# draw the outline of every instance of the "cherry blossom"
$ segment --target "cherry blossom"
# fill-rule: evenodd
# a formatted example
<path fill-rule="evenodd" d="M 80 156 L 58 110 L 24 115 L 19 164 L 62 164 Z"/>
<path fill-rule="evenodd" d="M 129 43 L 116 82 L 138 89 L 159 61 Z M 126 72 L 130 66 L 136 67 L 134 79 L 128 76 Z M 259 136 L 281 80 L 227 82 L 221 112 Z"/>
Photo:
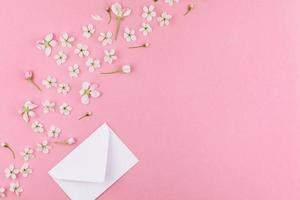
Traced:
<path fill-rule="evenodd" d="M 172 16 L 166 12 L 163 12 L 157 19 L 159 23 L 160 26 L 163 27 L 169 25 L 170 22 L 169 22 L 172 18 Z"/>
<path fill-rule="evenodd" d="M 20 154 L 23 158 L 24 161 L 27 161 L 34 158 L 33 152 L 34 153 L 33 149 L 29 147 L 25 147 L 24 149 Z"/>
<path fill-rule="evenodd" d="M 23 191 L 23 189 L 19 183 L 20 182 L 12 182 L 14 183 L 10 183 L 10 191 L 14 193 L 18 196 L 20 196 L 20 195 Z"/>
<path fill-rule="evenodd" d="M 117 59 L 117 57 L 114 49 L 110 49 L 112 50 L 104 50 L 104 55 L 105 53 L 104 60 L 105 62 L 110 64 L 114 63 L 112 62 Z"/>
<path fill-rule="evenodd" d="M 98 68 L 100 68 L 101 64 L 100 65 L 100 61 L 95 59 L 95 61 L 93 58 L 89 58 L 86 62 L 86 66 L 88 67 L 89 72 L 93 72 Z"/>
<path fill-rule="evenodd" d="M 57 91 L 60 95 L 61 94 L 65 95 L 69 93 L 71 89 L 70 85 L 66 83 L 62 83 L 58 85 Z"/>
<path fill-rule="evenodd" d="M 60 38 L 61 45 L 64 47 L 66 47 L 71 48 L 72 46 L 72 41 L 73 43 L 75 39 L 74 38 L 74 37 L 68 35 L 68 33 L 64 33 Z"/>
<path fill-rule="evenodd" d="M 144 36 L 147 36 L 151 31 L 152 33 L 152 27 L 149 25 L 151 24 L 145 23 L 143 21 L 142 26 L 139 30 L 141 32 L 142 32 Z"/>
<path fill-rule="evenodd" d="M 69 104 L 65 103 L 63 103 L 60 107 L 60 112 L 61 114 L 67 116 L 65 115 L 69 115 L 71 112 L 72 108 Z"/>
<path fill-rule="evenodd" d="M 30 117 L 34 117 L 35 115 L 34 108 L 35 110 L 38 106 L 31 102 L 31 101 L 27 101 L 23 104 L 25 105 L 17 112 L 22 115 L 22 117 L 25 122 L 29 122 L 30 118 Z"/>
<path fill-rule="evenodd" d="M 43 124 L 38 121 L 34 121 L 32 124 L 31 129 L 32 127 L 33 132 L 38 133 L 43 133 L 44 131 L 44 129 Z"/>
<path fill-rule="evenodd" d="M 76 48 L 74 49 L 74 53 L 80 56 L 81 57 L 85 57 L 89 55 L 88 46 L 83 44 L 78 44 Z"/>
<path fill-rule="evenodd" d="M 80 69 L 78 68 L 80 68 L 78 64 L 74 64 L 74 65 L 68 67 L 69 72 L 69 76 L 73 78 L 77 78 L 80 72 Z"/>
<path fill-rule="evenodd" d="M 123 19 L 131 14 L 131 9 L 127 8 L 122 8 L 122 6 L 118 3 L 114 3 L 111 7 L 111 9 L 113 13 L 116 17 L 116 27 L 115 40 L 117 40 L 118 35 L 121 23 L 121 22 Z"/>
<path fill-rule="evenodd" d="M 61 129 L 56 127 L 52 125 L 48 131 L 48 136 L 52 138 L 56 138 L 59 137 L 60 133 L 61 133 Z"/>
<path fill-rule="evenodd" d="M 51 55 L 52 47 L 56 46 L 56 40 L 55 42 L 53 33 L 48 33 L 50 34 L 47 34 L 43 40 L 41 40 L 37 41 L 37 48 L 43 51 L 44 51 L 44 52 L 46 56 L 50 56 Z"/>
<path fill-rule="evenodd" d="M 94 34 L 95 30 L 94 26 L 91 24 L 86 25 L 88 26 L 84 26 L 82 27 L 83 35 L 85 38 L 89 38 Z"/>
<path fill-rule="evenodd" d="M 135 34 L 135 30 L 127 28 L 125 28 L 124 33 L 124 37 L 127 42 L 135 41 L 137 39 Z"/>
<path fill-rule="evenodd" d="M 25 79 L 32 83 L 38 90 L 42 91 L 40 87 L 34 80 L 34 75 L 32 71 L 29 71 L 25 72 Z"/>
<path fill-rule="evenodd" d="M 103 44 L 101 45 L 106 46 L 112 44 L 112 32 L 101 32 L 98 38 L 98 40 Z"/>
<path fill-rule="evenodd" d="M 56 61 L 57 65 L 60 65 L 66 62 L 67 56 L 63 51 L 59 51 L 58 54 L 55 55 L 54 58 Z"/>
<path fill-rule="evenodd" d="M 96 98 L 100 96 L 101 94 L 97 89 L 98 85 L 96 84 L 92 84 L 89 82 L 86 81 L 82 83 L 82 86 L 80 91 L 79 92 L 81 96 L 81 101 L 83 104 L 87 104 L 89 103 L 89 99 L 92 98 Z"/>
<path fill-rule="evenodd" d="M 143 8 L 143 12 L 142 17 L 146 19 L 147 21 L 151 21 L 153 17 L 157 16 L 156 15 L 156 12 L 154 10 L 155 7 L 152 5 L 148 6 L 149 7 L 145 6 Z"/>
<path fill-rule="evenodd" d="M 132 70 L 130 65 L 125 65 L 121 66 L 121 71 L 126 74 L 131 73 L 131 69 Z"/>
<path fill-rule="evenodd" d="M 51 148 L 51 147 L 48 142 L 47 140 L 43 140 L 42 142 L 37 144 L 37 149 L 35 149 L 39 152 L 43 152 L 41 153 L 48 154 L 50 152 Z"/>
<path fill-rule="evenodd" d="M 46 88 L 49 89 L 53 87 L 57 87 L 57 82 L 56 78 L 52 76 L 48 76 L 47 79 L 42 81 L 42 85 Z"/>
<path fill-rule="evenodd" d="M 46 100 L 42 102 L 43 109 L 43 113 L 46 114 L 50 112 L 54 112 L 55 110 L 55 102 L 51 102 L 48 100 Z"/>
<path fill-rule="evenodd" d="M 27 177 L 28 175 L 32 173 L 32 169 L 30 168 L 28 163 L 24 163 L 21 167 L 20 169 L 20 173 L 21 173 L 23 177 Z"/>
<path fill-rule="evenodd" d="M 5 174 L 6 179 L 7 178 L 10 178 L 14 180 L 15 179 L 16 179 L 19 172 L 19 169 L 15 168 L 16 167 L 12 164 L 10 164 L 9 167 L 4 170 Z"/>

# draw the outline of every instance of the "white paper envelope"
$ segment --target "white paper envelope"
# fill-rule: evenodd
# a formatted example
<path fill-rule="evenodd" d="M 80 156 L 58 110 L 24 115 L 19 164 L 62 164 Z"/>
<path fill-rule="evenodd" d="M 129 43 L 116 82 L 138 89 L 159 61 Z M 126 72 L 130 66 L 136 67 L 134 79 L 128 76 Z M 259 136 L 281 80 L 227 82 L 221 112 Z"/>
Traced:
<path fill-rule="evenodd" d="M 138 162 L 138 160 L 135 156 L 120 139 L 106 123 L 100 127 L 68 155 L 53 168 L 48 173 L 54 180 L 72 200 L 94 200 L 113 184 L 116 181 Z"/>

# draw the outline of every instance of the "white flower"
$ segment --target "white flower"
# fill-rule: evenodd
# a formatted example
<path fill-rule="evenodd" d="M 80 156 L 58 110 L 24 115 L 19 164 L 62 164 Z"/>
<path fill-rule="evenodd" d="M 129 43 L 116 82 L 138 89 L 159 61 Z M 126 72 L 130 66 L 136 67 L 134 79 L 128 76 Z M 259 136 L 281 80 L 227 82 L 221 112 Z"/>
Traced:
<path fill-rule="evenodd" d="M 170 22 L 169 22 L 172 18 L 172 16 L 166 12 L 163 12 L 160 17 L 157 18 L 158 21 L 161 27 L 169 25 Z"/>
<path fill-rule="evenodd" d="M 59 137 L 60 133 L 61 133 L 61 129 L 56 127 L 52 125 L 48 131 L 48 136 L 52 138 L 56 138 Z"/>
<path fill-rule="evenodd" d="M 6 197 L 6 192 L 5 194 L 6 189 L 4 187 L 0 187 L 0 197 L 2 198 Z"/>
<path fill-rule="evenodd" d="M 72 109 L 72 107 L 66 103 L 63 103 L 60 107 L 60 113 L 63 115 L 69 115 Z"/>
<path fill-rule="evenodd" d="M 48 76 L 47 79 L 42 81 L 42 85 L 45 85 L 43 86 L 49 89 L 53 87 L 57 87 L 57 82 L 56 78 L 52 76 Z"/>
<path fill-rule="evenodd" d="M 81 102 L 84 104 L 88 104 L 89 102 L 89 98 L 96 98 L 100 96 L 100 92 L 96 90 L 98 86 L 97 84 L 92 84 L 89 82 L 83 82 L 82 85 L 80 92 L 79 92 L 81 96 Z"/>
<path fill-rule="evenodd" d="M 114 49 L 110 49 L 112 50 L 104 50 L 104 55 L 105 53 L 104 60 L 104 61 L 110 64 L 112 64 L 115 59 L 116 61 L 117 57 Z"/>
<path fill-rule="evenodd" d="M 38 107 L 38 106 L 34 104 L 30 101 L 26 101 L 24 104 L 24 106 L 17 112 L 22 115 L 22 119 L 23 118 L 25 122 L 29 122 L 30 118 L 30 117 L 34 117 L 35 116 L 35 112 L 33 110 Z"/>
<path fill-rule="evenodd" d="M 15 168 L 13 164 L 10 164 L 8 168 L 4 170 L 5 174 L 5 177 L 7 178 L 16 179 L 17 177 L 18 172 L 19 174 L 19 169 Z"/>
<path fill-rule="evenodd" d="M 60 94 L 64 94 L 65 95 L 69 93 L 71 89 L 69 84 L 63 83 L 61 84 L 59 84 L 57 90 L 58 93 Z"/>
<path fill-rule="evenodd" d="M 113 36 L 112 32 L 105 32 L 107 33 L 101 32 L 99 37 L 98 38 L 99 41 L 102 42 L 103 47 L 104 46 L 112 44 L 112 34 Z"/>
<path fill-rule="evenodd" d="M 33 122 L 31 127 L 34 132 L 37 133 L 43 133 L 44 132 L 43 123 L 42 125 L 39 121 L 35 121 Z"/>
<path fill-rule="evenodd" d="M 143 8 L 143 12 L 142 17 L 146 19 L 147 21 L 151 21 L 153 17 L 157 16 L 156 15 L 156 12 L 154 10 L 155 7 L 152 5 L 148 6 L 149 7 L 145 6 Z"/>
<path fill-rule="evenodd" d="M 47 34 L 43 40 L 41 40 L 37 41 L 37 45 L 36 45 L 38 49 L 43 50 L 46 56 L 50 56 L 51 55 L 52 47 L 56 46 L 56 42 L 53 38 L 53 33 L 48 33 L 50 34 Z"/>
<path fill-rule="evenodd" d="M 100 62 L 99 60 L 95 60 L 91 58 L 90 58 L 86 61 L 86 65 L 88 68 L 89 72 L 93 72 L 96 70 L 94 69 L 100 68 L 101 64 L 100 66 Z"/>
<path fill-rule="evenodd" d="M 55 108 L 55 102 L 51 102 L 48 100 L 46 100 L 42 102 L 43 109 L 43 113 L 46 114 L 50 112 L 54 112 L 55 111 L 54 106 Z"/>
<path fill-rule="evenodd" d="M 32 173 L 32 169 L 30 168 L 28 163 L 24 163 L 20 169 L 20 173 L 21 173 L 23 177 L 27 177 L 28 175 Z"/>
<path fill-rule="evenodd" d="M 55 55 L 54 58 L 56 61 L 57 65 L 60 65 L 66 62 L 67 56 L 63 51 L 59 51 L 58 54 Z"/>
<path fill-rule="evenodd" d="M 49 145 L 47 140 L 46 140 L 42 141 L 43 142 L 37 144 L 37 149 L 35 149 L 39 152 L 43 152 L 41 153 L 48 154 L 50 152 L 51 146 Z"/>
<path fill-rule="evenodd" d="M 23 192 L 23 188 L 20 186 L 19 182 L 12 182 L 14 183 L 10 183 L 10 191 L 14 193 L 18 196 L 20 196 L 20 192 L 21 194 Z"/>
<path fill-rule="evenodd" d="M 124 35 L 125 40 L 128 42 L 135 41 L 136 39 L 135 31 L 133 29 L 125 28 Z"/>
<path fill-rule="evenodd" d="M 111 9 L 113 13 L 116 17 L 121 18 L 128 16 L 131 14 L 131 9 L 127 8 L 122 8 L 122 6 L 118 3 L 114 3 L 111 7 Z"/>
<path fill-rule="evenodd" d="M 71 137 L 65 140 L 65 142 L 66 144 L 71 145 L 76 143 L 76 139 L 72 137 Z"/>
<path fill-rule="evenodd" d="M 145 23 L 143 21 L 142 26 L 139 30 L 139 31 L 143 33 L 144 36 L 147 36 L 148 34 L 148 33 L 152 32 L 152 27 L 149 25 L 151 24 Z"/>
<path fill-rule="evenodd" d="M 131 71 L 131 66 L 129 65 L 125 65 L 121 66 L 121 69 L 122 73 L 128 74 L 131 73 L 132 69 Z"/>
<path fill-rule="evenodd" d="M 114 3 L 111 7 L 111 9 L 113 13 L 116 17 L 116 25 L 115 40 L 117 40 L 120 27 L 121 23 L 123 19 L 131 14 L 131 9 L 127 8 L 122 8 L 122 6 L 118 3 Z"/>
<path fill-rule="evenodd" d="M 95 30 L 94 26 L 91 24 L 86 25 L 88 26 L 84 26 L 82 27 L 83 35 L 84 37 L 89 38 L 94 34 Z"/>
<path fill-rule="evenodd" d="M 175 3 L 173 2 L 177 2 L 178 4 L 179 0 L 165 0 L 165 3 L 169 4 L 171 6 Z"/>
<path fill-rule="evenodd" d="M 77 64 L 72 65 L 74 66 L 69 66 L 68 68 L 70 77 L 75 78 L 77 78 L 80 72 L 79 65 Z"/>
<path fill-rule="evenodd" d="M 25 147 L 23 151 L 24 152 L 22 152 L 19 154 L 23 157 L 24 161 L 27 161 L 33 158 L 34 158 L 33 152 L 34 152 L 32 148 L 28 147 Z"/>
<path fill-rule="evenodd" d="M 66 33 L 64 33 L 60 38 L 61 45 L 64 47 L 66 47 L 71 48 L 72 46 L 72 41 L 73 43 L 75 39 L 73 38 L 75 37 L 70 36 Z"/>
<path fill-rule="evenodd" d="M 89 55 L 88 46 L 83 44 L 78 44 L 76 48 L 74 49 L 74 53 L 80 56 L 81 57 L 85 57 Z"/>

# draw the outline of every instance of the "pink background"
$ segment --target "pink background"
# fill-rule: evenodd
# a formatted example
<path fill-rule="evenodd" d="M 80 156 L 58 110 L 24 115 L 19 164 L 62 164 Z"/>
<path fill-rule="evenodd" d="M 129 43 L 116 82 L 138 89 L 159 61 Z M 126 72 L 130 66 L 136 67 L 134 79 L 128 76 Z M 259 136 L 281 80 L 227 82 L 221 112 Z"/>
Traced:
<path fill-rule="evenodd" d="M 196 8 L 188 17 L 181 16 L 190 1 L 184 0 L 172 7 L 161 2 L 156 5 L 158 13 L 165 10 L 174 16 L 169 27 L 159 28 L 156 21 L 152 22 L 154 31 L 147 39 L 139 34 L 137 44 L 148 40 L 152 45 L 150 49 L 127 50 L 127 45 L 122 38 L 111 47 L 116 48 L 119 58 L 116 64 L 128 63 L 136 67 L 132 75 L 101 76 L 99 72 L 89 73 L 84 66 L 84 60 L 74 56 L 71 49 L 65 50 L 71 57 L 64 66 L 57 66 L 52 58 L 48 58 L 34 47 L 35 42 L 49 32 L 54 32 L 57 37 L 65 31 L 76 37 L 76 41 L 88 44 L 94 57 L 103 58 L 103 49 L 97 40 L 100 31 L 114 30 L 114 22 L 108 27 L 105 22 L 95 22 L 90 17 L 91 13 L 106 16 L 103 11 L 112 1 L 91 0 L 87 1 L 61 0 L 44 1 L 38 0 L 5 0 L 0 5 L 0 58 L 1 112 L 0 141 L 7 141 L 19 152 L 27 145 L 35 145 L 47 136 L 33 133 L 29 124 L 24 123 L 17 112 L 26 99 L 38 103 L 48 98 L 58 104 L 65 101 L 71 104 L 74 109 L 71 116 L 63 117 L 57 112 L 45 115 L 38 109 L 38 119 L 47 127 L 53 124 L 63 129 L 62 138 L 73 135 L 81 141 L 85 138 L 103 122 L 108 122 L 140 160 L 138 164 L 102 195 L 100 199 L 114 200 L 118 199 L 135 200 L 178 200 L 182 199 L 199 200 L 300 200 L 300 84 L 299 79 L 300 53 L 300 2 L 296 0 L 254 0 L 250 1 L 232 0 L 223 1 L 209 0 L 202 2 L 195 0 Z M 27 178 L 19 178 L 24 190 L 21 199 L 33 200 L 38 199 L 67 199 L 63 192 L 46 173 L 51 168 L 75 147 L 55 147 L 49 155 L 37 154 L 37 158 L 29 163 L 35 171 Z M 23 80 L 23 73 L 29 69 L 34 70 L 38 83 L 48 75 L 54 75 L 61 82 L 69 82 L 73 88 L 71 94 L 66 96 L 58 95 L 55 90 L 45 90 L 41 93 Z M 104 96 L 92 100 L 89 106 L 80 105 L 78 92 L 81 83 L 84 79 L 99 83 Z M 134 9 L 133 15 L 124 21 L 123 25 L 138 29 L 141 23 L 141 6 L 150 4 L 150 0 L 123 0 L 122 4 Z M 8 151 L 0 150 L 0 185 L 7 185 L 10 181 L 5 179 L 3 171 L 12 161 Z M 81 37 L 81 26 L 91 22 L 96 26 L 97 32 L 90 41 Z M 82 71 L 80 78 L 73 80 L 67 75 L 67 66 L 76 63 L 80 63 Z M 77 118 L 83 113 L 90 110 L 96 113 L 92 118 L 78 122 Z M 110 66 L 104 64 L 101 70 L 111 70 Z M 22 164 L 20 156 L 14 163 L 18 166 Z M 9 193 L 7 199 L 16 199 L 14 195 Z M 53 49 L 55 54 L 62 47 Z"/>

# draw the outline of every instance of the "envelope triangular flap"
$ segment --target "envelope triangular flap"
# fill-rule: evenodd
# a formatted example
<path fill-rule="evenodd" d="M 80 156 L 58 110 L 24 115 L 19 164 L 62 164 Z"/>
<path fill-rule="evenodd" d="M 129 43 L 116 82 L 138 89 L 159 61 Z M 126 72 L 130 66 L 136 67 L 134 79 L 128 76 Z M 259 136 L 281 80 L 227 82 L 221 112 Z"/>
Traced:
<path fill-rule="evenodd" d="M 68 155 L 57 165 L 48 173 L 53 177 L 63 180 L 71 180 L 75 181 L 88 182 L 95 182 L 100 183 L 105 181 L 106 170 L 107 164 L 109 144 L 110 132 L 106 126 L 101 126 L 76 148 Z M 97 155 L 97 157 L 94 156 Z"/>

